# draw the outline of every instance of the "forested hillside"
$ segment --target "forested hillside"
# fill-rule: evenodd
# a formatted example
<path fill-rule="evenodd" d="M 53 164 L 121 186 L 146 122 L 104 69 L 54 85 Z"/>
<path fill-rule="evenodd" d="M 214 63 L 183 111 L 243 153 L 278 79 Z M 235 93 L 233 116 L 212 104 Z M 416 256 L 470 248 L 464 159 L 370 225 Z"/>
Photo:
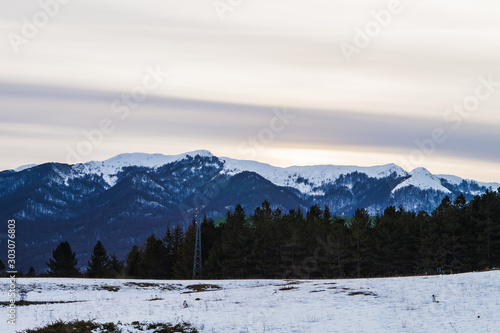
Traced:
<path fill-rule="evenodd" d="M 265 201 L 251 214 L 247 214 L 239 204 L 227 214 L 225 222 L 218 225 L 211 219 L 204 218 L 201 225 L 203 264 L 202 277 L 207 279 L 264 278 L 324 278 L 392 276 L 426 274 L 454 273 L 488 269 L 500 266 L 500 191 L 489 191 L 467 203 L 464 197 L 460 196 L 452 203 L 447 196 L 435 211 L 430 214 L 423 212 L 416 213 L 392 206 L 386 208 L 383 214 L 371 217 L 365 209 L 358 209 L 352 217 L 346 218 L 331 215 L 328 207 L 321 208 L 314 204 L 307 212 L 295 209 L 285 213 L 278 209 L 272 210 L 269 202 Z M 174 279 L 188 279 L 192 276 L 195 236 L 195 226 L 194 221 L 185 232 L 178 225 L 175 229 L 168 228 L 166 235 L 151 235 L 141 247 L 134 246 L 122 261 L 113 256 L 110 261 L 101 243 L 96 245 L 89 267 L 93 277 L 120 277 Z"/>

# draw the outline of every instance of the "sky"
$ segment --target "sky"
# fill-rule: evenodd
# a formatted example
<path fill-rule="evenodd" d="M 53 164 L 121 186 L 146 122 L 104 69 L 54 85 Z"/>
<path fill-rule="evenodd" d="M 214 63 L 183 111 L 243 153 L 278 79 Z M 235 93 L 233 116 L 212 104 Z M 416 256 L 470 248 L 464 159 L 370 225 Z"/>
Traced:
<path fill-rule="evenodd" d="M 451 174 L 482 181 L 500 181 L 500 26 L 498 1 L 428 0 L 336 0 L 38 0 L 0 1 L 0 170 L 11 169 L 25 164 L 51 162 L 72 163 L 106 159 L 125 152 L 161 153 L 171 155 L 205 148 L 217 156 L 256 160 L 279 166 L 324 164 L 368 166 L 395 163 L 409 171 L 421 166 L 436 174 Z"/>

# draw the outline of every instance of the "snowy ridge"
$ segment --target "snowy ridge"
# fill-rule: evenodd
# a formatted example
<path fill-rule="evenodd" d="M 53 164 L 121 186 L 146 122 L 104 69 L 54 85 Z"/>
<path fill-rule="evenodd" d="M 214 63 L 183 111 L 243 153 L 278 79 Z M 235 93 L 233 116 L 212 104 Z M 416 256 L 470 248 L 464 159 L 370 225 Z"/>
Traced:
<path fill-rule="evenodd" d="M 232 175 L 245 171 L 255 172 L 270 181 L 275 185 L 291 187 L 298 189 L 302 193 L 310 195 L 325 195 L 322 191 L 313 189 L 325 184 L 333 182 L 338 179 L 341 175 L 346 175 L 355 172 L 363 173 L 372 178 L 384 178 L 389 176 L 395 172 L 397 176 L 404 177 L 408 175 L 405 170 L 395 164 L 391 164 L 369 167 L 345 166 L 324 165 L 312 166 L 295 166 L 284 168 L 272 166 L 268 164 L 253 161 L 243 160 L 238 160 L 225 157 L 219 159 L 224 162 L 224 170 L 227 174 Z"/>
<path fill-rule="evenodd" d="M 436 175 L 436 177 L 446 180 L 449 183 L 455 185 L 460 185 L 463 181 L 472 182 L 478 184 L 479 186 L 494 190 L 498 189 L 500 187 L 500 183 L 492 182 L 479 182 L 474 180 L 468 179 L 464 179 L 457 176 L 449 175 Z"/>
<path fill-rule="evenodd" d="M 443 192 L 448 194 L 452 193 L 451 191 L 442 185 L 440 179 L 430 173 L 427 169 L 421 167 L 415 169 L 410 173 L 410 177 L 398 185 L 393 189 L 391 193 L 395 194 L 394 193 L 401 189 L 409 186 L 413 186 L 422 190 L 433 190 Z"/>
<path fill-rule="evenodd" d="M 134 166 L 152 168 L 156 168 L 185 159 L 188 157 L 194 157 L 198 155 L 202 157 L 212 157 L 213 155 L 208 150 L 199 150 L 195 151 L 176 155 L 150 154 L 144 153 L 127 153 L 121 154 L 101 162 L 95 161 L 91 161 L 86 163 L 76 164 L 73 168 L 79 175 L 92 174 L 99 175 L 111 186 L 115 186 L 117 178 L 116 175 L 124 168 Z"/>
<path fill-rule="evenodd" d="M 472 184 L 476 184 L 482 188 L 495 190 L 500 187 L 500 183 L 493 183 L 479 182 L 450 175 L 433 175 L 424 168 L 417 168 L 410 173 L 395 164 L 389 164 L 369 167 L 322 165 L 279 167 L 251 160 L 239 160 L 226 157 L 222 157 L 218 160 L 224 164 L 221 173 L 231 176 L 246 171 L 254 172 L 278 186 L 290 187 L 298 190 L 303 194 L 311 196 L 321 196 L 325 194 L 320 188 L 324 185 L 333 183 L 343 175 L 347 175 L 356 172 L 366 175 L 371 178 L 379 179 L 388 177 L 394 174 L 398 177 L 407 178 L 392 190 L 392 194 L 401 189 L 410 186 L 425 190 L 433 190 L 449 194 L 453 192 L 441 184 L 443 180 L 454 186 L 460 186 L 464 180 Z M 103 161 L 93 161 L 72 165 L 70 172 L 55 170 L 59 175 L 59 181 L 69 187 L 68 180 L 80 178 L 89 175 L 94 175 L 102 178 L 109 187 L 113 187 L 118 180 L 117 175 L 126 167 L 144 167 L 153 169 L 191 157 L 216 157 L 208 150 L 197 150 L 177 155 L 172 155 L 137 153 L 129 153 L 121 154 Z M 14 172 L 19 172 L 36 166 L 36 163 L 16 168 Z M 482 189 L 477 189 L 470 193 L 476 195 L 482 193 Z M 213 164 L 206 164 L 206 166 L 213 166 Z M 193 169 L 193 173 L 197 171 Z"/>

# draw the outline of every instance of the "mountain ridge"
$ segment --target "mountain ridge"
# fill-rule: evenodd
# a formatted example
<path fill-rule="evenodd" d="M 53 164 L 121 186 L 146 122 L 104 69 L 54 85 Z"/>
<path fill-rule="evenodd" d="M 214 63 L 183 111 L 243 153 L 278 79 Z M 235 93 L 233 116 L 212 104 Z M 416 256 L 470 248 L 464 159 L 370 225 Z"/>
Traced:
<path fill-rule="evenodd" d="M 500 184 L 492 183 L 488 188 L 477 182 L 453 176 L 436 176 L 422 168 L 408 172 L 394 164 L 370 167 L 339 166 L 327 165 L 283 168 L 253 161 L 243 161 L 216 156 L 205 150 L 176 155 L 148 154 L 138 153 L 122 154 L 104 161 L 93 161 L 77 164 L 49 163 L 23 168 L 19 171 L 11 170 L 0 172 L 0 220 L 16 219 L 19 230 L 18 246 L 20 263 L 34 256 L 33 261 L 44 263 L 58 242 L 68 239 L 75 251 L 82 253 L 82 260 L 88 259 L 88 250 L 99 240 L 104 241 L 122 257 L 132 244 L 140 244 L 152 233 L 159 235 L 165 232 L 167 226 L 178 224 L 185 228 L 191 223 L 197 208 L 200 214 L 214 219 L 223 216 L 237 204 L 241 204 L 245 211 L 251 213 L 265 199 L 285 213 L 294 208 L 306 212 L 312 205 L 329 206 L 333 215 L 350 215 L 358 208 L 366 208 L 373 216 L 391 205 L 417 212 L 421 210 L 431 213 L 447 195 L 453 200 L 462 193 L 468 200 Z"/>
<path fill-rule="evenodd" d="M 434 175 L 424 168 L 418 167 L 409 172 L 394 163 L 372 166 L 334 165 L 330 164 L 280 167 L 265 163 L 251 160 L 240 160 L 227 157 L 217 157 L 207 150 L 195 150 L 195 151 L 174 155 L 139 153 L 123 153 L 102 161 L 94 161 L 72 164 L 78 171 L 84 174 L 101 174 L 106 182 L 112 187 L 116 184 L 116 175 L 125 167 L 141 167 L 156 168 L 185 159 L 189 156 L 215 157 L 224 162 L 224 173 L 233 176 L 241 172 L 247 171 L 254 172 L 271 181 L 276 185 L 295 187 L 304 194 L 313 195 L 324 195 L 324 192 L 314 192 L 310 186 L 296 180 L 306 178 L 318 187 L 329 182 L 333 182 L 343 175 L 355 172 L 363 173 L 373 178 L 385 178 L 394 172 L 400 177 L 410 177 L 406 181 L 398 185 L 393 191 L 394 192 L 406 186 L 413 186 L 422 189 L 432 189 L 449 194 L 453 192 L 444 186 L 436 184 L 430 185 L 430 182 L 444 180 L 453 185 L 458 185 L 464 181 L 476 183 L 478 186 L 493 189 L 500 187 L 500 183 L 492 182 L 482 182 L 471 179 L 462 178 L 457 176 L 440 174 Z M 27 170 L 37 166 L 36 164 L 28 164 L 9 171 L 19 172 Z M 422 181 L 426 177 L 430 179 Z"/>

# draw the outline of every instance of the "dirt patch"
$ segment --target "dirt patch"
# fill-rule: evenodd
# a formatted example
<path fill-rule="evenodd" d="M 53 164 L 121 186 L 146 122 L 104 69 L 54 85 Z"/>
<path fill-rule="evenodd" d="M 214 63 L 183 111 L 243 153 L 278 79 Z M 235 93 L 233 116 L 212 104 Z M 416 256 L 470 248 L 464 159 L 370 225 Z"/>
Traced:
<path fill-rule="evenodd" d="M 18 306 L 24 306 L 37 305 L 56 304 L 65 304 L 72 303 L 87 302 L 85 301 L 29 301 L 24 300 L 20 301 L 16 301 L 15 305 Z M 12 303 L 8 302 L 0 302 L 0 306 L 8 306 Z"/>
<path fill-rule="evenodd" d="M 122 288 L 118 286 L 111 286 L 105 285 L 103 286 L 96 286 L 96 289 L 99 290 L 105 290 L 111 292 L 117 292 Z"/>
<path fill-rule="evenodd" d="M 348 296 L 365 295 L 363 296 L 378 296 L 378 295 L 372 292 L 368 291 L 354 291 L 356 292 L 352 292 L 348 293 Z"/>
<path fill-rule="evenodd" d="M 219 286 L 211 284 L 196 284 L 194 285 L 185 286 L 187 287 L 185 288 L 191 290 L 183 293 L 191 293 L 200 292 L 211 291 L 220 290 L 223 288 Z"/>
<path fill-rule="evenodd" d="M 182 285 L 178 284 L 167 284 L 157 283 L 137 282 L 128 282 L 123 284 L 127 287 L 132 287 L 138 289 L 155 289 L 172 291 L 181 289 Z"/>
<path fill-rule="evenodd" d="M 292 286 L 288 286 L 286 287 L 281 288 L 278 290 L 282 291 L 295 290 L 299 288 Z"/>

